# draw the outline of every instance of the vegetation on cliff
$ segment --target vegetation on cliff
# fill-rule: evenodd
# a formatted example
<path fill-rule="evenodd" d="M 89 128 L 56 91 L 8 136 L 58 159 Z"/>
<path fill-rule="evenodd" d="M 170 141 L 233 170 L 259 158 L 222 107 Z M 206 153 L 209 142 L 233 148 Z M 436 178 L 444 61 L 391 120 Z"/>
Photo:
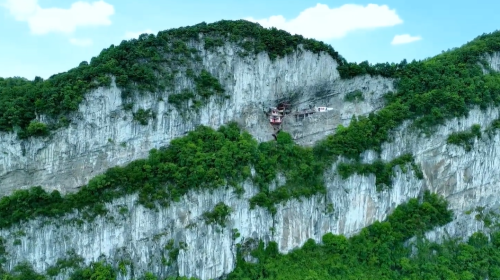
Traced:
<path fill-rule="evenodd" d="M 423 175 L 418 167 L 414 164 L 414 160 L 412 154 L 406 154 L 389 161 L 391 162 L 386 163 L 381 160 L 377 160 L 372 163 L 368 164 L 358 162 L 352 163 L 339 163 L 337 170 L 339 174 L 344 180 L 353 174 L 361 174 L 363 175 L 376 174 L 376 180 L 375 184 L 378 191 L 385 189 L 390 188 L 392 184 L 392 179 L 394 171 L 394 167 L 400 166 L 405 173 L 406 169 L 406 165 L 410 165 L 415 174 L 419 179 L 423 179 Z"/>
<path fill-rule="evenodd" d="M 32 133 L 28 128 L 33 120 L 41 114 L 47 115 L 54 120 L 41 130 L 46 131 L 68 123 L 67 115 L 77 109 L 85 94 L 96 88 L 111 86 L 112 76 L 116 78 L 116 85 L 123 90 L 123 97 L 128 98 L 137 93 L 148 92 L 179 94 L 185 94 L 167 98 L 177 108 L 181 102 L 192 100 L 195 106 L 200 106 L 205 100 L 213 95 L 223 95 L 224 91 L 216 77 L 203 68 L 201 54 L 194 43 L 203 43 L 205 49 L 211 50 L 228 42 L 233 43 L 240 47 L 239 55 L 244 56 L 266 52 L 272 60 L 296 51 L 299 45 L 314 53 L 325 52 L 342 63 L 344 59 L 330 46 L 318 41 L 291 34 L 274 28 L 266 29 L 257 24 L 243 20 L 231 21 L 224 20 L 210 24 L 202 23 L 192 26 L 167 30 L 154 35 L 143 34 L 139 38 L 121 42 L 118 46 L 110 46 L 88 62 L 83 62 L 77 67 L 66 72 L 55 75 L 46 80 L 38 77 L 31 81 L 21 78 L 0 78 L 0 131 L 16 131 L 21 138 L 31 136 L 42 136 L 46 133 Z M 191 80 L 193 85 L 178 92 L 173 91 L 176 80 L 183 76 Z"/>
<path fill-rule="evenodd" d="M 471 150 L 474 143 L 474 140 L 481 137 L 481 129 L 480 125 L 476 124 L 475 124 L 468 130 L 467 131 L 455 132 L 448 136 L 447 141 L 448 144 L 451 144 L 463 147 L 466 151 L 470 151 Z"/>

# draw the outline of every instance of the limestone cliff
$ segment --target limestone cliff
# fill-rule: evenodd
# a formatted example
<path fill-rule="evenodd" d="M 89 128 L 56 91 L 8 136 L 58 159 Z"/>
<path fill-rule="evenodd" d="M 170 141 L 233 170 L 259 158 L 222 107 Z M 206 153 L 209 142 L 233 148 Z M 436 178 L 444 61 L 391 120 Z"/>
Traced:
<path fill-rule="evenodd" d="M 235 267 L 237 243 L 250 249 L 256 240 L 276 241 L 281 252 L 287 252 L 301 245 L 309 238 L 320 241 L 322 235 L 328 232 L 349 236 L 377 220 L 382 220 L 399 204 L 430 190 L 444 196 L 456 214 L 455 221 L 427 235 L 437 240 L 447 232 L 453 236 L 464 237 L 484 227 L 483 223 L 467 217 L 466 210 L 492 205 L 498 201 L 496 187 L 500 179 L 500 135 L 478 139 L 471 151 L 447 144 L 446 139 L 450 133 L 467 129 L 476 123 L 486 127 L 499 116 L 498 108 L 472 110 L 467 117 L 450 120 L 429 137 L 418 134 L 405 124 L 391 134 L 395 141 L 384 144 L 380 156 L 385 161 L 407 153 L 412 153 L 425 178 L 420 181 L 411 171 L 405 172 L 398 166 L 391 190 L 377 192 L 375 185 L 375 176 L 354 175 L 344 180 L 335 173 L 336 162 L 326 173 L 327 194 L 306 199 L 292 200 L 278 206 L 276 214 L 272 216 L 265 208 L 250 209 L 248 199 L 258 192 L 251 182 L 244 183 L 245 192 L 240 198 L 229 189 L 221 189 L 211 192 L 191 192 L 169 207 L 157 211 L 149 210 L 137 204 L 137 196 L 133 195 L 118 199 L 106 205 L 111 213 L 90 223 L 79 224 L 72 214 L 57 220 L 39 219 L 1 230 L 0 235 L 7 240 L 8 268 L 26 260 L 42 272 L 72 250 L 88 263 L 104 256 L 115 264 L 130 263 L 119 279 L 130 279 L 149 271 L 162 276 L 178 274 L 208 279 L 222 277 Z M 46 188 L 70 192 L 113 165 L 121 165 L 146 156 L 150 149 L 167 145 L 173 139 L 183 135 L 198 125 L 217 127 L 235 119 L 259 141 L 272 140 L 272 129 L 261 109 L 294 92 L 297 104 L 333 106 L 334 111 L 314 115 L 304 120 L 285 119 L 284 130 L 289 131 L 300 144 L 309 145 L 333 132 L 339 124 L 347 125 L 352 115 L 367 114 L 383 107 L 383 94 L 394 90 L 392 81 L 384 78 L 364 76 L 348 80 L 340 80 L 336 61 L 326 54 L 316 54 L 303 50 L 273 61 L 264 53 L 246 59 L 235 54 L 237 46 L 227 43 L 215 52 L 207 51 L 200 45 L 194 45 L 202 54 L 204 67 L 219 80 L 231 97 L 223 103 L 212 100 L 198 112 L 184 118 L 164 100 L 168 92 L 134 97 L 134 108 L 152 109 L 155 115 L 145 127 L 132 121 L 132 113 L 124 110 L 120 90 L 114 85 L 91 92 L 72 117 L 73 123 L 67 128 L 61 128 L 47 138 L 36 138 L 20 141 L 13 134 L 1 133 L 0 142 L 3 153 L 0 157 L 0 194 L 6 194 L 17 188 L 40 185 Z M 233 210 L 225 227 L 206 223 L 201 216 L 220 202 L 229 205 Z M 345 95 L 356 90 L 363 92 L 364 101 L 345 102 Z M 488 56 L 492 69 L 498 70 L 500 55 Z M 378 156 L 367 150 L 363 160 L 369 162 Z M 180 249 L 176 260 L 169 259 L 174 248 Z M 174 246 L 166 246 L 174 239 Z"/>
<path fill-rule="evenodd" d="M 327 103 L 335 107 L 335 115 L 328 115 L 328 122 L 311 130 L 297 129 L 297 137 L 303 142 L 310 142 L 332 132 L 337 124 L 347 122 L 353 114 L 365 114 L 381 106 L 380 98 L 382 94 L 392 89 L 392 83 L 385 79 L 358 78 L 350 81 L 341 81 L 336 69 L 337 63 L 333 58 L 324 53 L 317 55 L 307 51 L 297 52 L 284 58 L 271 61 L 265 52 L 253 57 L 243 58 L 236 54 L 238 46 L 227 44 L 216 52 L 207 52 L 202 44 L 194 45 L 201 53 L 204 67 L 219 80 L 231 98 L 222 104 L 213 99 L 197 113 L 188 112 L 188 116 L 181 117 L 178 111 L 166 101 L 169 92 L 135 96 L 133 112 L 139 109 L 151 109 L 155 114 L 146 127 L 132 120 L 132 112 L 124 110 L 120 91 L 113 82 L 111 88 L 100 88 L 86 95 L 78 111 L 71 116 L 72 124 L 67 128 L 61 128 L 47 138 L 35 138 L 19 141 L 14 133 L 0 132 L 0 147 L 3 152 L 0 156 L 0 194 L 6 194 L 15 189 L 39 185 L 47 189 L 56 189 L 63 192 L 73 191 L 110 167 L 127 163 L 137 159 L 146 157 L 150 149 L 165 146 L 174 138 L 184 135 L 198 125 L 217 127 L 230 121 L 237 121 L 259 141 L 266 141 L 272 139 L 273 128 L 267 123 L 263 110 L 276 105 L 275 101 L 293 93 L 298 97 L 297 102 L 313 100 L 319 105 Z M 356 90 L 361 90 L 367 94 L 370 102 L 344 107 L 341 99 L 344 94 Z M 326 89 L 328 97 L 319 100 L 315 95 L 324 94 Z M 181 78 L 178 83 L 189 83 L 187 78 Z M 307 107 L 312 102 L 305 102 Z"/>
<path fill-rule="evenodd" d="M 327 194 L 316 196 L 310 199 L 293 200 L 279 206 L 275 216 L 263 209 L 250 210 L 248 199 L 258 191 L 249 183 L 245 183 L 245 195 L 239 199 L 231 190 L 220 190 L 213 192 L 191 193 L 170 207 L 157 212 L 136 205 L 136 196 L 125 197 L 107 205 L 112 213 L 91 223 L 80 225 L 71 221 L 71 215 L 62 220 L 34 221 L 0 232 L 8 240 L 9 268 L 20 261 L 27 260 L 42 272 L 72 249 L 88 261 L 97 260 L 102 254 L 117 263 L 121 261 L 132 261 L 135 276 L 149 270 L 159 275 L 176 274 L 198 277 L 202 279 L 218 278 L 235 267 L 236 243 L 252 246 L 252 240 L 277 241 L 280 251 L 286 252 L 301 245 L 310 237 L 320 242 L 323 233 L 330 232 L 350 236 L 376 220 L 382 220 L 399 204 L 419 195 L 425 188 L 445 196 L 456 214 L 456 221 L 428 235 L 434 238 L 440 237 L 447 231 L 452 237 L 465 237 L 483 228 L 483 222 L 475 220 L 464 212 L 468 210 L 490 205 L 497 200 L 496 186 L 500 176 L 496 163 L 499 153 L 500 135 L 479 141 L 471 152 L 465 152 L 462 148 L 446 145 L 446 138 L 451 131 L 462 129 L 476 123 L 487 125 L 494 118 L 498 117 L 498 110 L 472 111 L 468 118 L 450 121 L 431 138 L 417 137 L 403 128 L 397 132 L 398 141 L 384 146 L 382 157 L 389 159 L 411 150 L 424 171 L 425 180 L 418 180 L 412 172 L 397 171 L 392 189 L 382 192 L 376 192 L 374 176 L 352 176 L 344 181 L 331 171 L 327 177 Z M 226 227 L 206 224 L 202 217 L 203 213 L 212 209 L 220 201 L 234 208 Z M 183 241 L 187 246 L 180 251 L 175 266 L 165 265 L 169 252 L 164 247 L 172 238 L 177 246 Z M 130 271 L 120 279 L 130 279 Z M 234 229 L 241 235 L 234 239 Z M 16 239 L 20 240 L 20 245 L 13 245 Z"/>

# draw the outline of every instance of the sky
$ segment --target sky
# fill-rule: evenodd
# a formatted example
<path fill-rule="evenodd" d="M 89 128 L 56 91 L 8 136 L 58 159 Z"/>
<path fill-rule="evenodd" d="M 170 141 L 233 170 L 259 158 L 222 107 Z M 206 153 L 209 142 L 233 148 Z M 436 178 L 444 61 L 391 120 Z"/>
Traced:
<path fill-rule="evenodd" d="M 320 1 L 300 0 L 254 0 L 250 1 L 234 0 L 140 0 L 0 0 L 0 77 L 22 76 L 31 80 L 36 76 L 46 78 L 77 66 L 81 61 L 88 61 L 112 44 L 118 45 L 122 40 L 138 37 L 142 33 L 156 33 L 163 30 L 205 22 L 209 23 L 224 19 L 229 20 L 244 19 L 260 23 L 264 27 L 274 27 L 322 41 L 330 45 L 350 62 L 368 61 L 372 63 L 385 62 L 399 62 L 403 59 L 418 60 L 434 56 L 445 50 L 460 46 L 480 35 L 500 29 L 500 19 L 497 15 L 500 8 L 500 0 L 386 0 L 358 1 L 324 0 Z"/>

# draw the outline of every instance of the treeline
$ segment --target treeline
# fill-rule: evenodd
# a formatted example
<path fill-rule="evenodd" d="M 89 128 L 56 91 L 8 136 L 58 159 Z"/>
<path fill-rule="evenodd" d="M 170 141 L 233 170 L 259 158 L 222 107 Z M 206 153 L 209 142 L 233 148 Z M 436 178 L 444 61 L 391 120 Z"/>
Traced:
<path fill-rule="evenodd" d="M 282 57 L 296 51 L 299 45 L 303 45 L 304 49 L 315 53 L 326 52 L 340 63 L 346 62 L 331 46 L 319 41 L 312 39 L 307 39 L 300 35 L 292 35 L 286 31 L 273 28 L 264 28 L 259 24 L 243 20 L 238 20 L 234 21 L 228 20 L 222 20 L 215 23 L 209 24 L 203 22 L 197 25 L 167 30 L 159 33 L 167 33 L 174 37 L 185 41 L 189 40 L 198 41 L 201 34 L 204 39 L 206 49 L 211 49 L 221 46 L 227 41 L 237 44 L 243 48 L 243 55 L 253 54 L 257 54 L 261 52 L 266 52 L 271 59 Z"/>
<path fill-rule="evenodd" d="M 68 280 L 116 280 L 121 271 L 112 267 L 110 264 L 102 262 L 92 262 L 89 266 L 76 268 L 70 274 Z M 52 277 L 58 275 L 50 275 L 36 272 L 28 263 L 21 263 L 15 267 L 11 272 L 6 272 L 0 269 L 0 276 L 2 280 L 46 280 L 53 279 Z M 159 280 L 161 279 L 150 273 L 147 273 L 142 277 L 136 280 Z M 195 278 L 178 277 L 169 277 L 160 280 L 196 280 Z"/>
<path fill-rule="evenodd" d="M 469 65 L 471 65 L 483 60 L 485 54 L 493 54 L 496 52 L 500 51 L 500 42 L 499 44 L 500 31 L 496 31 L 488 34 L 485 33 L 459 48 L 455 48 L 430 59 L 424 60 L 424 62 L 430 60 L 441 60 L 451 62 L 448 60 L 457 60 Z M 388 78 L 399 78 L 403 73 L 408 63 L 406 59 L 404 59 L 399 63 L 384 63 L 370 64 L 367 60 L 360 63 L 344 63 L 339 65 L 338 69 L 341 77 L 346 79 L 362 75 L 380 76 Z M 414 60 L 410 64 L 422 63 Z"/>

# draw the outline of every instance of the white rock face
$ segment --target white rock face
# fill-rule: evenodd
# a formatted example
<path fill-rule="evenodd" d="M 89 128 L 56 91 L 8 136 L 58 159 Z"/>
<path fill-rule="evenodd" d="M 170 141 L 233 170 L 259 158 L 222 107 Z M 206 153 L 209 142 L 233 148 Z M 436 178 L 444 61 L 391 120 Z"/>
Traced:
<path fill-rule="evenodd" d="M 349 80 L 338 80 L 332 83 L 317 88 L 315 96 L 309 102 L 298 101 L 297 109 L 307 108 L 314 105 L 319 106 L 328 106 L 334 110 L 325 112 L 312 114 L 302 119 L 291 116 L 287 116 L 284 120 L 283 129 L 291 134 L 298 144 L 302 145 L 309 146 L 335 132 L 338 125 L 348 126 L 351 119 L 354 115 L 359 116 L 366 115 L 383 107 L 384 104 L 382 96 L 386 93 L 394 90 L 392 81 L 384 78 L 364 76 Z M 364 101 L 348 102 L 344 101 L 345 96 L 357 89 L 362 92 Z M 308 95 L 307 99 L 311 99 Z"/>
<path fill-rule="evenodd" d="M 500 72 L 500 53 L 493 53 L 495 54 L 491 54 L 485 55 L 485 57 L 486 61 L 493 70 L 498 72 L 499 70 Z"/>
<path fill-rule="evenodd" d="M 428 234 L 430 238 L 437 240 L 447 234 L 464 237 L 484 228 L 483 223 L 470 218 L 464 211 L 497 203 L 500 178 L 500 135 L 478 139 L 471 151 L 465 152 L 463 148 L 446 144 L 449 133 L 466 130 L 476 123 L 484 128 L 500 115 L 496 108 L 485 111 L 472 110 L 467 118 L 454 119 L 439 127 L 432 137 L 417 135 L 404 125 L 392 133 L 396 141 L 384 144 L 380 157 L 385 161 L 411 152 L 424 173 L 424 180 L 417 179 L 412 171 L 404 172 L 398 167 L 390 190 L 377 193 L 374 176 L 355 175 L 343 181 L 335 172 L 336 163 L 326 173 L 327 193 L 307 199 L 293 200 L 278 206 L 275 216 L 260 208 L 250 209 L 248 200 L 258 191 L 249 181 L 244 184 L 245 192 L 240 198 L 229 189 L 221 189 L 211 192 L 191 192 L 169 207 L 154 212 L 136 204 L 137 196 L 133 195 L 118 199 L 107 205 L 110 215 L 82 225 L 71 222 L 72 215 L 56 220 L 35 220 L 0 231 L 0 235 L 7 240 L 8 270 L 21 261 L 27 261 L 42 272 L 72 249 L 89 263 L 104 255 L 117 266 L 121 260 L 133 263 L 119 279 L 131 279 L 149 271 L 162 276 L 176 274 L 203 279 L 219 278 L 235 267 L 237 242 L 252 248 L 251 240 L 276 241 L 281 252 L 287 252 L 302 245 L 309 238 L 319 241 L 326 232 L 351 236 L 377 220 L 384 220 L 397 205 L 430 190 L 446 197 L 455 213 L 455 221 Z M 383 106 L 381 94 L 393 89 L 390 80 L 363 77 L 347 81 L 339 81 L 335 62 L 330 57 L 303 52 L 271 63 L 265 55 L 245 60 L 232 55 L 232 48 L 228 45 L 222 51 L 228 55 L 223 58 L 206 52 L 204 63 L 233 97 L 222 105 L 212 102 L 189 121 L 184 121 L 156 96 L 144 96 L 135 103 L 136 108 L 154 108 L 157 118 L 146 127 L 131 122 L 131 114 L 123 111 L 119 88 L 99 89 L 90 94 L 80 108 L 75 124 L 46 139 L 18 142 L 12 134 L 2 134 L 0 143 L 6 152 L 0 160 L 2 193 L 8 193 L 15 188 L 41 184 L 46 189 L 70 191 L 112 166 L 145 157 L 149 149 L 163 146 L 200 124 L 216 127 L 236 119 L 260 141 L 269 140 L 272 132 L 262 111 L 267 102 L 296 89 L 301 91 L 300 101 L 322 97 L 310 102 L 335 108 L 333 112 L 316 114 L 305 120 L 286 119 L 284 126 L 301 144 L 308 145 L 332 132 L 338 124 L 347 125 L 352 115 L 366 114 Z M 205 224 L 202 215 L 222 201 L 233 209 L 225 227 Z M 173 239 L 178 249 L 183 241 L 187 247 L 179 251 L 177 262 L 169 263 L 169 250 L 164 247 Z M 344 103 L 344 95 L 354 90 L 362 90 L 365 101 L 357 103 Z M 372 161 L 378 155 L 367 151 L 365 161 Z M 238 231 L 240 237 L 234 238 L 233 229 Z M 222 79 L 231 72 L 231 79 Z M 126 142 L 126 147 L 116 144 Z"/>

